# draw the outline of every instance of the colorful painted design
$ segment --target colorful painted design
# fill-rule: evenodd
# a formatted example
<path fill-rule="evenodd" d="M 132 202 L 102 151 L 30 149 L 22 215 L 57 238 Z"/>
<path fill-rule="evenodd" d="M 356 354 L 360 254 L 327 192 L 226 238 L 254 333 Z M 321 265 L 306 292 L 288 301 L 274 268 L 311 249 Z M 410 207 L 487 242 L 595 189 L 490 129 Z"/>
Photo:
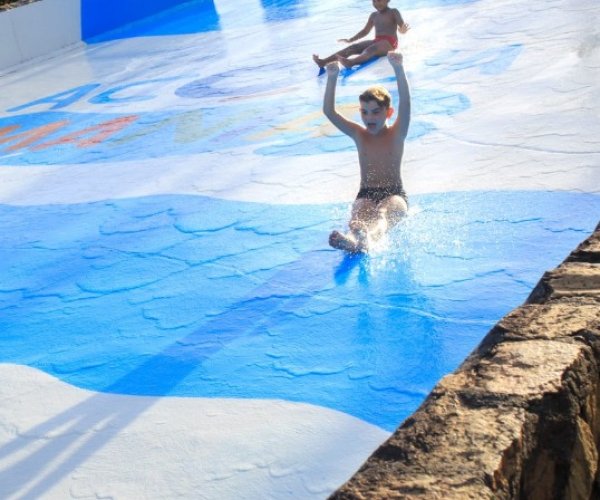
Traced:
<path fill-rule="evenodd" d="M 44 165 L 56 163 L 87 163 L 91 161 L 137 160 L 179 154 L 193 154 L 255 145 L 254 152 L 265 155 L 311 155 L 321 151 L 333 152 L 353 149 L 351 141 L 338 133 L 323 117 L 318 102 L 306 103 L 305 99 L 293 96 L 293 85 L 289 85 L 291 66 L 282 71 L 275 63 L 269 67 L 261 66 L 259 71 L 280 74 L 279 79 L 256 82 L 250 85 L 237 82 L 236 74 L 257 71 L 250 67 L 216 73 L 201 79 L 192 79 L 186 75 L 130 81 L 111 86 L 95 82 L 63 90 L 7 109 L 8 116 L 0 119 L 0 161 L 7 165 Z M 437 130 L 426 117 L 437 114 L 451 115 L 462 112 L 470 106 L 467 96 L 435 89 L 414 89 L 413 96 L 415 113 L 412 120 L 408 141 L 418 138 Z M 454 72 L 475 68 L 488 75 L 507 70 L 519 53 L 522 47 L 516 44 L 465 56 L 456 50 L 452 57 L 441 55 L 427 64 L 434 69 L 441 61 L 450 61 L 442 70 Z M 178 100 L 198 99 L 204 105 L 188 107 L 183 111 L 147 111 L 123 114 L 114 111 L 120 107 L 159 100 L 166 84 L 176 88 L 169 90 L 176 106 Z M 344 84 L 356 87 L 357 93 L 375 81 L 356 76 Z M 347 98 L 339 101 L 348 114 L 352 114 L 356 100 Z M 69 108 L 85 103 L 96 112 L 70 112 Z M 333 135 L 333 140 L 315 142 L 306 139 Z"/>
<path fill-rule="evenodd" d="M 152 112 L 129 114 L 99 113 L 71 113 L 60 111 L 49 111 L 22 115 L 0 119 L 0 160 L 6 165 L 24 166 L 69 163 L 87 164 L 93 161 L 136 160 L 180 154 L 194 154 L 214 151 L 217 144 L 220 151 L 248 145 L 255 147 L 254 152 L 265 155 L 311 155 L 319 151 L 340 151 L 352 149 L 352 144 L 324 121 L 322 114 L 316 106 L 291 106 L 289 114 L 276 111 L 283 103 L 271 98 L 269 108 L 264 111 L 264 101 L 254 104 L 239 104 L 223 113 L 223 107 L 201 108 L 178 112 Z M 417 92 L 415 98 L 427 113 L 456 114 L 468 107 L 468 100 L 463 96 L 437 92 Z M 412 123 L 409 141 L 435 130 L 432 124 L 417 118 Z M 69 107 L 54 95 L 17 108 L 12 111 L 18 111 L 48 103 L 52 104 L 51 109 Z M 91 97 L 92 104 L 101 104 L 113 90 Z M 309 138 L 313 139 L 334 135 L 333 140 L 318 142 L 313 140 L 308 144 L 296 145 Z M 349 102 L 344 106 L 351 114 L 357 107 L 354 102 Z M 64 94 L 71 96 L 81 90 L 73 89 Z M 262 146 L 275 140 L 278 144 L 271 146 Z M 298 114 L 308 109 L 315 109 L 306 114 Z M 95 84 L 84 88 L 95 88 Z"/>

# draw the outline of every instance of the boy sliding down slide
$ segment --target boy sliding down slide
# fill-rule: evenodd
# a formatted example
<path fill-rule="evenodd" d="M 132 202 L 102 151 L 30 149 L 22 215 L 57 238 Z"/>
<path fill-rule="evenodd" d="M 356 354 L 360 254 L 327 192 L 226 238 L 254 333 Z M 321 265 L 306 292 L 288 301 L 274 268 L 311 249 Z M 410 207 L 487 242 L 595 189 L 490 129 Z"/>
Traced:
<path fill-rule="evenodd" d="M 382 86 L 371 87 L 359 96 L 361 117 L 364 126 L 348 119 L 338 113 L 335 107 L 335 92 L 340 69 L 337 62 L 332 62 L 327 65 L 327 83 L 324 97 L 323 110 L 328 119 L 341 131 L 353 139 L 356 145 L 359 158 L 360 174 L 360 189 L 353 204 L 348 233 L 334 231 L 330 234 L 329 242 L 332 247 L 352 253 L 368 252 L 372 245 L 377 241 L 406 214 L 408 207 L 407 198 L 402 184 L 400 168 L 410 119 L 410 94 L 401 54 L 390 52 L 387 57 L 395 72 L 399 96 L 398 113 L 393 125 L 388 125 L 388 119 L 392 116 L 391 97 L 388 91 Z"/>
<path fill-rule="evenodd" d="M 313 55 L 313 61 L 321 68 L 334 61 L 338 61 L 347 68 L 364 63 L 374 58 L 386 55 L 390 51 L 395 50 L 398 45 L 397 30 L 403 34 L 409 30 L 409 26 L 404 21 L 399 11 L 388 6 L 390 0 L 373 0 L 373 5 L 377 11 L 371 13 L 364 28 L 351 38 L 337 40 L 341 42 L 350 43 L 366 36 L 375 27 L 375 38 L 355 43 L 323 59 L 316 54 Z"/>

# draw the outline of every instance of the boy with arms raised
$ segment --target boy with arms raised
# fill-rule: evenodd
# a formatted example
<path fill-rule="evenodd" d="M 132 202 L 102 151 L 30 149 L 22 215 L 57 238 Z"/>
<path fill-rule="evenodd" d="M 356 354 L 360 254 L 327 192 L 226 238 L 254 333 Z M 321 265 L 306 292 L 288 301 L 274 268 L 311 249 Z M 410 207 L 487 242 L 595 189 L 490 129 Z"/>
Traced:
<path fill-rule="evenodd" d="M 366 62 L 377 57 L 383 56 L 397 48 L 398 44 L 397 32 L 406 33 L 410 27 L 404 21 L 399 11 L 388 6 L 390 0 L 371 0 L 376 11 L 370 15 L 364 28 L 351 38 L 337 41 L 353 44 L 323 59 L 314 53 L 313 60 L 321 68 L 334 61 L 338 61 L 347 68 Z M 375 27 L 375 38 L 354 43 L 368 34 Z"/>
<path fill-rule="evenodd" d="M 335 107 L 335 92 L 340 69 L 337 61 L 327 64 L 327 83 L 324 97 L 323 110 L 328 119 L 341 131 L 353 139 L 356 145 L 359 158 L 360 176 L 360 189 L 353 204 L 348 233 L 333 231 L 328 239 L 331 246 L 352 253 L 365 252 L 405 215 L 408 209 L 407 198 L 403 187 L 400 168 L 410 119 L 410 94 L 401 54 L 390 52 L 387 57 L 395 72 L 399 96 L 398 113 L 393 125 L 388 125 L 388 119 L 392 117 L 391 97 L 388 91 L 382 86 L 371 87 L 359 96 L 360 109 L 363 125 L 350 120 L 338 113 Z"/>

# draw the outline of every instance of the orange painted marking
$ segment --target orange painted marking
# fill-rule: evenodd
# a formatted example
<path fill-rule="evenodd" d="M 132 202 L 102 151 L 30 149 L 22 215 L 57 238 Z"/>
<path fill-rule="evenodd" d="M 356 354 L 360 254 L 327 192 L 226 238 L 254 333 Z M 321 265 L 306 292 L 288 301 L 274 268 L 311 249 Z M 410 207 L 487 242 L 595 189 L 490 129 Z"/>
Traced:
<path fill-rule="evenodd" d="M 2 138 L 1 136 L 8 134 L 19 128 L 19 126 L 17 125 L 11 125 L 13 126 L 8 126 L 0 128 L 0 143 L 4 143 L 12 139 L 10 138 Z"/>
<path fill-rule="evenodd" d="M 5 135 L 21 127 L 16 125 L 0 128 L 0 144 L 11 142 L 21 139 L 23 139 L 5 149 L 8 151 L 14 151 L 25 148 L 36 142 L 41 140 L 58 130 L 69 124 L 69 121 L 59 121 L 44 125 L 39 127 L 6 137 Z"/>
<path fill-rule="evenodd" d="M 131 115 L 111 120 L 74 132 L 55 140 L 37 145 L 31 148 L 36 151 L 56 145 L 67 144 L 72 143 L 81 148 L 88 147 L 102 142 L 111 136 L 117 133 L 138 119 L 138 115 Z"/>

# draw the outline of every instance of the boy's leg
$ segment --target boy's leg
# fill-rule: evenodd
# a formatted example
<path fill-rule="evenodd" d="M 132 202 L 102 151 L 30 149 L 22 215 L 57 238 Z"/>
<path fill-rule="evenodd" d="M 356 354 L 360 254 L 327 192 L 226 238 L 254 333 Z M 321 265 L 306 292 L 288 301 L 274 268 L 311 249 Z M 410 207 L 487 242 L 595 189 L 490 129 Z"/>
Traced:
<path fill-rule="evenodd" d="M 363 252 L 368 250 L 368 224 L 377 214 L 377 206 L 373 201 L 363 198 L 359 198 L 353 203 L 349 226 L 350 231 L 344 234 L 338 231 L 334 231 L 330 234 L 329 243 L 332 247 L 353 253 Z"/>
<path fill-rule="evenodd" d="M 329 245 L 334 248 L 345 251 L 351 253 L 356 253 L 360 250 L 357 249 L 357 242 L 352 233 L 344 234 L 336 230 L 335 230 L 330 233 L 329 240 Z"/>
<path fill-rule="evenodd" d="M 377 216 L 369 228 L 369 232 L 373 241 L 377 241 L 388 231 L 396 225 L 406 214 L 408 210 L 407 202 L 403 197 L 396 195 L 392 195 L 381 201 L 377 206 Z"/>
<path fill-rule="evenodd" d="M 408 205 L 406 200 L 404 197 L 397 195 L 391 195 L 380 202 L 378 206 L 378 211 L 381 216 L 385 217 L 390 228 L 396 225 L 408 212 Z"/>
<path fill-rule="evenodd" d="M 358 251 L 368 251 L 370 246 L 379 240 L 406 215 L 408 208 L 406 201 L 403 197 L 396 195 L 390 195 L 380 202 L 376 203 L 370 200 L 356 200 L 364 202 L 358 206 L 352 221 L 350 223 L 350 227 L 356 241 Z"/>
<path fill-rule="evenodd" d="M 332 247 L 353 253 L 369 251 L 370 246 L 379 240 L 407 214 L 408 208 L 406 200 L 398 195 L 392 195 L 377 203 L 372 200 L 365 198 L 356 199 L 353 205 L 349 227 L 350 231 L 345 234 L 335 231 L 330 234 L 329 242 Z"/>
<path fill-rule="evenodd" d="M 393 48 L 389 42 L 385 40 L 381 40 L 376 42 L 372 42 L 362 51 L 355 57 L 350 58 L 347 56 L 341 55 L 337 56 L 338 61 L 347 68 L 351 68 L 352 66 L 364 63 L 376 57 L 384 56 L 393 49 Z"/>
<path fill-rule="evenodd" d="M 349 224 L 350 231 L 357 242 L 357 251 L 367 251 L 372 242 L 371 231 L 371 227 L 376 220 L 378 214 L 377 205 L 374 201 L 367 198 L 357 198 L 353 205 L 351 217 Z"/>
<path fill-rule="evenodd" d="M 318 66 L 322 68 L 331 62 L 335 61 L 340 57 L 346 58 L 353 55 L 361 54 L 367 47 L 373 43 L 373 40 L 364 41 L 358 42 L 348 46 L 325 58 L 319 58 L 318 54 L 313 54 L 313 59 Z"/>

